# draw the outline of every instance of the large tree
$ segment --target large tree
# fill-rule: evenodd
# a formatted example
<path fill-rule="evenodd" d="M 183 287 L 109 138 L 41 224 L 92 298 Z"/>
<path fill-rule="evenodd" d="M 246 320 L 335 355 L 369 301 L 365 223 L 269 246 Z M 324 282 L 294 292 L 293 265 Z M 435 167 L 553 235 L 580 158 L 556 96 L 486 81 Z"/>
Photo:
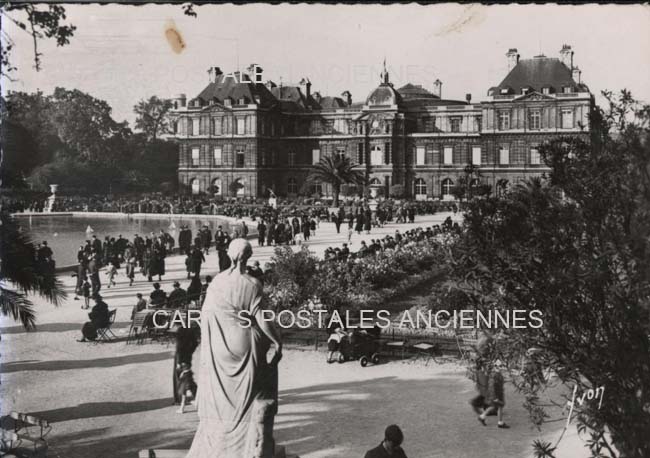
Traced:
<path fill-rule="evenodd" d="M 333 206 L 338 206 L 340 192 L 342 185 L 348 184 L 361 185 L 365 182 L 365 177 L 364 172 L 354 169 L 354 165 L 348 157 L 344 156 L 323 156 L 318 163 L 314 165 L 308 176 L 307 181 L 311 183 L 324 183 L 332 186 L 333 198 Z"/>
<path fill-rule="evenodd" d="M 161 99 L 156 96 L 153 96 L 148 99 L 141 99 L 134 107 L 134 111 L 136 115 L 135 128 L 144 133 L 149 141 L 154 141 L 162 134 L 169 133 L 170 125 L 169 112 L 173 106 L 172 102 L 167 99 Z"/>
<path fill-rule="evenodd" d="M 5 2 L 0 7 L 0 16 L 5 24 L 11 22 L 22 31 L 30 35 L 32 39 L 34 62 L 34 67 L 38 72 L 41 67 L 41 54 L 39 50 L 39 41 L 45 38 L 51 38 L 56 40 L 57 46 L 66 46 L 77 28 L 73 25 L 65 24 L 66 15 L 65 8 L 60 5 L 36 5 L 28 3 L 15 3 Z M 14 49 L 15 43 L 4 27 L 2 31 L 2 45 L 0 53 L 0 75 L 11 79 L 11 75 L 17 68 L 11 64 L 11 53 Z"/>
<path fill-rule="evenodd" d="M 514 187 L 501 198 L 476 199 L 468 203 L 463 232 L 450 257 L 452 286 L 464 299 L 466 307 L 481 310 L 540 310 L 544 316 L 542 328 L 502 329 L 493 357 L 509 363 L 513 382 L 525 393 L 532 418 L 538 423 L 545 421 L 547 413 L 540 399 L 550 396 L 551 403 L 559 401 L 544 390 L 551 379 L 540 374 L 554 374 L 570 395 L 574 388 L 579 395 L 604 386 L 603 399 L 586 399 L 584 404 L 574 403 L 572 413 L 579 430 L 591 435 L 587 443 L 594 457 L 650 457 L 650 442 L 646 439 L 650 426 L 650 159 L 649 108 L 636 103 L 626 91 L 619 97 L 608 96 L 612 104 L 606 112 L 596 109 L 591 120 L 591 137 L 589 141 L 568 137 L 555 140 L 541 147 L 541 154 L 552 169 L 548 179 L 536 178 Z M 556 444 L 537 442 L 537 456 L 553 457 Z"/>

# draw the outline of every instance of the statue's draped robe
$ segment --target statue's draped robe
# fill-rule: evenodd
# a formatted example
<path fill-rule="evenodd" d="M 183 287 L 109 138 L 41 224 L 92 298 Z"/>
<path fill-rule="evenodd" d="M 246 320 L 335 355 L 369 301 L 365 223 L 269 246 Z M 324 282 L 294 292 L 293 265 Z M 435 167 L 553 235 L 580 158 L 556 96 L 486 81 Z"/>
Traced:
<path fill-rule="evenodd" d="M 237 315 L 242 311 L 253 318 L 261 307 L 262 287 L 259 281 L 248 275 L 225 271 L 215 277 L 208 288 L 201 316 L 201 346 L 197 401 L 200 423 L 187 458 L 245 458 L 258 456 L 253 449 L 256 441 L 256 422 L 259 414 L 256 410 L 256 401 L 268 399 L 277 400 L 277 371 L 267 363 L 267 355 L 270 345 L 268 338 L 257 328 L 254 318 L 250 326 Z"/>

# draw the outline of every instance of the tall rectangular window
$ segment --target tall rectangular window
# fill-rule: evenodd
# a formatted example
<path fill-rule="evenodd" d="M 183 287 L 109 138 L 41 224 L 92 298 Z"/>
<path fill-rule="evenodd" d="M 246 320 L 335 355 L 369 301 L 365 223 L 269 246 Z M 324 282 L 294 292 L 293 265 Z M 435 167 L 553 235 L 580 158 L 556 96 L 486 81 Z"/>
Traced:
<path fill-rule="evenodd" d="M 426 149 L 425 158 L 425 165 L 433 165 L 434 163 L 434 149 L 432 145 L 428 145 Z"/>
<path fill-rule="evenodd" d="M 537 130 L 541 128 L 541 115 L 540 110 L 536 109 L 532 110 L 530 110 L 529 115 L 529 128 L 535 130 Z"/>
<path fill-rule="evenodd" d="M 346 119 L 336 119 L 334 122 L 334 129 L 336 133 L 347 134 L 348 132 L 348 124 Z"/>
<path fill-rule="evenodd" d="M 192 166 L 199 166 L 200 156 L 200 148 L 198 147 L 193 147 L 191 151 L 191 162 Z"/>
<path fill-rule="evenodd" d="M 223 165 L 222 160 L 222 148 L 220 147 L 215 147 L 213 151 L 214 165 L 215 166 L 221 166 Z"/>
<path fill-rule="evenodd" d="M 563 129 L 570 129 L 574 127 L 573 122 L 573 110 L 569 109 L 562 109 L 561 114 L 561 125 Z"/>
<path fill-rule="evenodd" d="M 295 166 L 296 160 L 296 152 L 294 151 L 290 151 L 288 154 L 288 166 Z"/>
<path fill-rule="evenodd" d="M 246 133 L 245 130 L 245 119 L 243 118 L 237 118 L 236 123 L 236 134 L 239 135 L 243 135 Z"/>
<path fill-rule="evenodd" d="M 541 163 L 541 159 L 538 147 L 535 146 L 530 148 L 530 164 L 533 165 L 540 165 Z"/>
<path fill-rule="evenodd" d="M 425 165 L 425 147 L 423 146 L 420 146 L 416 147 L 416 165 Z"/>
<path fill-rule="evenodd" d="M 427 117 L 429 118 L 425 118 L 424 128 L 425 132 L 435 132 L 435 126 L 436 128 L 435 121 L 435 117 Z"/>
<path fill-rule="evenodd" d="M 443 164 L 446 165 L 452 165 L 453 163 L 453 148 L 451 147 L 444 147 L 443 152 Z"/>
<path fill-rule="evenodd" d="M 475 165 L 480 165 L 481 163 L 481 147 L 474 146 L 473 148 L 472 146 L 472 164 Z"/>
<path fill-rule="evenodd" d="M 364 144 L 365 143 L 361 142 L 359 144 L 358 142 L 357 155 L 357 163 L 359 164 L 363 164 L 365 163 Z"/>
<path fill-rule="evenodd" d="M 192 135 L 196 136 L 200 135 L 200 119 L 198 118 L 193 118 L 192 121 Z"/>
<path fill-rule="evenodd" d="M 499 149 L 499 164 L 502 165 L 508 165 L 510 161 L 509 162 L 510 157 L 509 152 L 509 148 L 506 146 L 501 146 Z"/>
<path fill-rule="evenodd" d="M 510 128 L 510 112 L 508 111 L 499 111 L 498 114 L 498 129 L 501 130 L 509 130 Z"/>
<path fill-rule="evenodd" d="M 318 164 L 320 160 L 320 149 L 313 149 L 312 152 L 312 164 Z"/>
<path fill-rule="evenodd" d="M 474 131 L 479 132 L 483 131 L 482 130 L 482 116 L 475 116 L 474 121 Z"/>
<path fill-rule="evenodd" d="M 245 166 L 245 152 L 244 147 L 237 147 L 236 154 L 236 167 L 239 168 L 244 168 Z"/>
<path fill-rule="evenodd" d="M 390 164 L 392 160 L 391 155 L 391 144 L 389 143 L 385 143 L 384 158 L 384 164 L 388 165 L 389 164 Z"/>
<path fill-rule="evenodd" d="M 452 117 L 450 120 L 450 124 L 451 132 L 456 133 L 460 132 L 461 130 L 461 126 L 462 118 L 460 117 Z"/>
<path fill-rule="evenodd" d="M 381 147 L 377 145 L 376 145 L 371 148 L 371 165 L 382 165 L 383 163 L 383 152 Z"/>

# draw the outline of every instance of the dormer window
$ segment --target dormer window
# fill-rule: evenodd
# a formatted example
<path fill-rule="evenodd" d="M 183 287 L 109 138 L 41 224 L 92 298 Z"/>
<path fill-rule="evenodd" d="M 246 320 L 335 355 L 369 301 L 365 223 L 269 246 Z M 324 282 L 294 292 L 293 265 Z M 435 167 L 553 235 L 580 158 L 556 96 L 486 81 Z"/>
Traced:
<path fill-rule="evenodd" d="M 551 92 L 550 87 L 543 87 L 542 90 L 542 94 L 547 95 L 549 95 Z"/>
<path fill-rule="evenodd" d="M 521 89 L 521 91 L 522 95 L 523 95 L 527 94 L 531 92 L 531 88 L 529 87 L 525 87 Z"/>
<path fill-rule="evenodd" d="M 227 108 L 228 107 L 232 106 L 232 99 L 228 97 L 224 99 L 224 104 Z"/>
<path fill-rule="evenodd" d="M 503 88 L 500 90 L 500 94 L 503 95 L 508 95 L 510 91 L 509 88 Z"/>
<path fill-rule="evenodd" d="M 573 92 L 573 88 L 570 86 L 566 86 L 562 88 L 562 91 L 564 94 L 568 94 Z"/>
<path fill-rule="evenodd" d="M 239 97 L 238 104 L 241 105 L 246 105 L 246 99 L 245 97 L 241 97 L 240 99 Z"/>

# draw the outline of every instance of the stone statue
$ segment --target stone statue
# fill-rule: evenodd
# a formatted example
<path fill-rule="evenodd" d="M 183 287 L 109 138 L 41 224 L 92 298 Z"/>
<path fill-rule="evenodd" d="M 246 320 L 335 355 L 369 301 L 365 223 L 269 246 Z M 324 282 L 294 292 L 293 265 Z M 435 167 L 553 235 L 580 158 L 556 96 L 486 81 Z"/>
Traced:
<path fill-rule="evenodd" d="M 262 287 L 260 282 L 246 273 L 246 264 L 252 253 L 251 245 L 244 239 L 239 238 L 232 241 L 227 252 L 233 264 L 214 278 L 207 291 L 201 317 L 201 343 L 197 401 L 200 422 L 187 458 L 274 458 L 273 422 L 277 409 L 278 381 L 277 365 L 281 357 L 282 343 L 272 323 L 262 320 Z M 272 343 L 273 353 L 269 354 Z"/>

